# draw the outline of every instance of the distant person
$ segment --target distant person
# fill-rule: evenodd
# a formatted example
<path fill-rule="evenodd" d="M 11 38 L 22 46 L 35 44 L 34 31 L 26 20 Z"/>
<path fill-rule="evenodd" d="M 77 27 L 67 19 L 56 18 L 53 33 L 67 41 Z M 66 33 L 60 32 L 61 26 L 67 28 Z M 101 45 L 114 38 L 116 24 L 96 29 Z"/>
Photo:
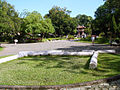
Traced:
<path fill-rule="evenodd" d="M 91 36 L 92 44 L 94 47 L 94 43 L 96 35 L 93 35 Z"/>

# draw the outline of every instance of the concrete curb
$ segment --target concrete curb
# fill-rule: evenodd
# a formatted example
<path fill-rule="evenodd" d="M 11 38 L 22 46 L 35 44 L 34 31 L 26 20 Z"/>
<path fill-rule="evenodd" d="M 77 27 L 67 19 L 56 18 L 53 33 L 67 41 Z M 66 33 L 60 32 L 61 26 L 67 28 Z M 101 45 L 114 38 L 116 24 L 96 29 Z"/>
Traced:
<path fill-rule="evenodd" d="M 93 55 L 93 52 L 67 52 L 60 50 L 50 50 L 46 51 L 41 51 L 37 52 L 33 51 L 24 51 L 20 52 L 16 55 L 10 56 L 3 58 L 0 59 L 0 63 L 6 62 L 9 61 L 23 57 L 28 56 L 32 56 L 45 55 L 74 55 L 85 56 L 89 56 Z"/>
<path fill-rule="evenodd" d="M 1 63 L 13 60 L 19 58 L 19 55 L 13 55 L 15 56 L 11 56 L 3 58 L 0 59 L 0 63 Z"/>
<path fill-rule="evenodd" d="M 59 50 L 49 50 L 47 51 L 41 51 L 37 52 L 33 51 L 24 51 L 20 52 L 16 55 L 7 57 L 0 59 L 0 63 L 1 63 L 13 60 L 21 57 L 30 56 L 45 55 L 71 55 L 86 56 L 92 56 L 91 63 L 91 67 L 89 67 L 95 69 L 93 68 L 97 67 L 97 55 L 98 57 L 97 53 L 115 53 L 115 50 L 99 50 L 95 52 L 93 51 L 95 50 L 85 50 L 81 52 L 70 52 Z"/>
<path fill-rule="evenodd" d="M 46 51 L 41 51 L 37 52 L 33 51 L 27 51 L 19 52 L 18 56 L 19 54 L 19 57 L 30 56 L 44 55 L 74 55 L 85 56 L 89 56 L 93 55 L 93 52 L 70 52 L 59 50 L 50 50 Z"/>

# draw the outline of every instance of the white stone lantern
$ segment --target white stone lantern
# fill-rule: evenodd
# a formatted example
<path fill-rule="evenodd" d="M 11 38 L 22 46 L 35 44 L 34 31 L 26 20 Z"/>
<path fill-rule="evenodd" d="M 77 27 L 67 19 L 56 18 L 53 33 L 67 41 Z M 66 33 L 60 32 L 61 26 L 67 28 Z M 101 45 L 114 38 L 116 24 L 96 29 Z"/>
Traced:
<path fill-rule="evenodd" d="M 14 40 L 15 44 L 15 46 L 18 42 L 18 40 L 17 39 Z"/>

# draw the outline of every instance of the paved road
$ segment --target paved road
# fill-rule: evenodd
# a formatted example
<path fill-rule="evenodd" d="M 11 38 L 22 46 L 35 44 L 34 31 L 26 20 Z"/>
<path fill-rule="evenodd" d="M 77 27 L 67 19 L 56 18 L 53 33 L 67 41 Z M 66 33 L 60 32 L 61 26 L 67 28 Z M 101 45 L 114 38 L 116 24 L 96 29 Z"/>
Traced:
<path fill-rule="evenodd" d="M 89 50 L 104 50 L 102 49 L 106 50 L 111 49 L 115 49 L 118 53 L 120 48 L 118 47 L 113 47 L 105 45 L 96 44 L 95 46 L 92 46 L 91 43 L 83 43 L 70 41 L 64 40 L 62 40 L 60 41 L 49 42 L 35 43 L 20 44 L 14 45 L 16 44 L 2 44 L 3 47 L 5 47 L 3 51 L 0 51 L 0 56 L 10 55 L 19 53 L 21 51 L 36 51 L 51 50 L 61 50 L 70 51 L 74 51 Z"/>

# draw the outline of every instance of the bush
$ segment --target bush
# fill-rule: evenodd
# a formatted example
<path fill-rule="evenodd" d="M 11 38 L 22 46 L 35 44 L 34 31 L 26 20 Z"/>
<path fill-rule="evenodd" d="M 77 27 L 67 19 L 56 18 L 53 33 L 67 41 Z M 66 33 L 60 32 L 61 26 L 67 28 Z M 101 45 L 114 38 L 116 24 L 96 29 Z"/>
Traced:
<path fill-rule="evenodd" d="M 71 40 L 69 39 L 74 39 L 74 36 L 72 35 L 68 35 L 68 38 L 66 39 Z"/>
<path fill-rule="evenodd" d="M 101 38 L 96 39 L 96 42 L 99 43 L 109 43 L 109 39 L 103 37 Z"/>
<path fill-rule="evenodd" d="M 85 38 L 80 39 L 86 41 L 91 41 L 91 36 L 88 36 Z"/>

